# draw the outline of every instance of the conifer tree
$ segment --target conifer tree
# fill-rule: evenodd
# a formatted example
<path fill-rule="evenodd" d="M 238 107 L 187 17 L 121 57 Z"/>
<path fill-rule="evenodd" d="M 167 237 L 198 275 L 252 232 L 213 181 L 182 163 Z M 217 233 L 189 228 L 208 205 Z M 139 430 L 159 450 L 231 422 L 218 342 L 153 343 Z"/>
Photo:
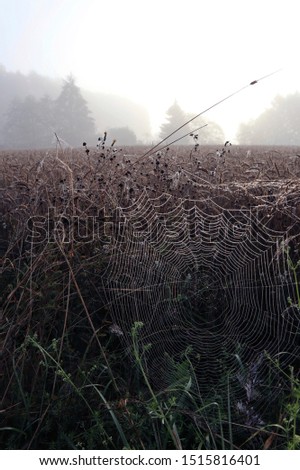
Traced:
<path fill-rule="evenodd" d="M 90 114 L 87 103 L 81 94 L 79 87 L 76 86 L 74 78 L 70 75 L 65 81 L 61 92 L 55 103 L 54 112 L 54 126 L 59 137 L 66 141 L 68 143 L 73 146 L 77 146 L 81 145 L 83 141 L 93 142 L 95 139 L 95 130 L 94 121 Z"/>
<path fill-rule="evenodd" d="M 166 115 L 166 122 L 161 125 L 160 129 L 160 133 L 159 135 L 160 139 L 164 139 L 174 131 L 185 123 L 187 119 L 186 115 L 175 100 L 172 106 L 167 110 Z M 185 127 L 172 136 L 167 140 L 171 141 L 176 139 L 189 132 L 189 127 L 185 125 Z M 182 139 L 177 143 L 185 145 L 193 143 L 192 142 L 191 138 L 186 137 Z"/>

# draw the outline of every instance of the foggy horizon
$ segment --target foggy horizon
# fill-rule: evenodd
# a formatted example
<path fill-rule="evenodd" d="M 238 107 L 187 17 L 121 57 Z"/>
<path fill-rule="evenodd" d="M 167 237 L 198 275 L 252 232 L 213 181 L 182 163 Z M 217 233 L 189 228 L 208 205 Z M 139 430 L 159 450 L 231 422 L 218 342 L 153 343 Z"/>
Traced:
<path fill-rule="evenodd" d="M 190 0 L 183 2 L 141 2 L 130 0 L 125 4 L 118 0 L 107 2 L 92 0 L 44 0 L 40 1 L 0 0 L 0 4 L 5 12 L 0 21 L 3 38 L 0 61 L 7 72 L 20 72 L 27 75 L 31 72 L 60 81 L 72 73 L 79 88 L 94 93 L 120 96 L 146 109 L 149 115 L 151 140 L 157 138 L 161 124 L 165 121 L 166 111 L 176 101 L 185 112 L 195 115 L 257 79 L 278 70 L 275 74 L 250 87 L 204 114 L 204 120 L 213 121 L 221 126 L 227 139 L 235 142 L 239 125 L 257 117 L 269 107 L 277 95 L 286 96 L 300 91 L 300 68 L 295 62 L 297 47 L 297 1 L 288 0 L 283 7 L 255 0 L 246 5 L 234 0 L 226 2 L 215 0 L 209 2 Z"/>

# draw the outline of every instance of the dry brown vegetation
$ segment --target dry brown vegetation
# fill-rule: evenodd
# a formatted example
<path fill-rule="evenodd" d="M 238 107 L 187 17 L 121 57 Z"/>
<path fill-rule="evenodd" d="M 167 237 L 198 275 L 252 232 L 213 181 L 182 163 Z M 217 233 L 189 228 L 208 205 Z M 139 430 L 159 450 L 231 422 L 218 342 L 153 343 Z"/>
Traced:
<path fill-rule="evenodd" d="M 21 230 L 28 218 L 37 215 L 46 215 L 49 207 L 55 208 L 57 213 L 81 216 L 93 214 L 97 208 L 121 206 L 125 207 L 136 201 L 142 192 L 146 190 L 150 199 L 165 193 L 171 194 L 175 199 L 182 198 L 203 201 L 206 205 L 213 201 L 222 208 L 260 207 L 269 213 L 289 207 L 296 217 L 300 217 L 299 194 L 300 158 L 300 148 L 286 147 L 247 147 L 231 146 L 222 150 L 215 147 L 195 148 L 176 147 L 141 158 L 146 149 L 134 147 L 114 152 L 109 148 L 102 152 L 91 150 L 88 156 L 83 150 L 48 151 L 1 152 L 0 156 L 1 178 L 1 201 L 0 212 L 2 220 Z"/>
<path fill-rule="evenodd" d="M 256 208 L 262 223 L 272 229 L 294 235 L 294 244 L 299 244 L 300 212 L 300 148 L 243 147 L 233 146 L 222 148 L 175 147 L 143 157 L 147 149 L 135 147 L 123 149 L 75 150 L 4 152 L 0 153 L 0 245 L 1 267 L 1 347 L 2 353 L 1 390 L 4 428 L 18 430 L 4 431 L 3 446 L 13 448 L 44 448 L 51 445 L 55 448 L 100 448 L 118 448 L 127 444 L 135 448 L 159 448 L 159 441 L 149 443 L 143 433 L 135 427 L 136 407 L 142 413 L 147 407 L 140 396 L 133 396 L 131 407 L 124 401 L 134 381 L 134 373 L 127 371 L 125 375 L 117 354 L 121 346 L 117 339 L 110 334 L 112 321 L 97 281 L 108 257 L 102 244 L 62 243 L 59 239 L 53 244 L 40 244 L 34 247 L 28 240 L 28 219 L 37 216 L 47 216 L 49 208 L 54 208 L 56 214 L 83 217 L 95 214 L 104 208 L 109 214 L 114 208 L 131 206 L 145 191 L 150 198 L 155 198 L 164 193 L 172 195 L 167 207 L 168 212 L 179 199 L 196 200 L 198 205 L 211 214 L 227 209 Z M 104 401 L 100 406 L 103 415 L 99 424 L 92 408 L 86 421 L 85 403 L 96 404 L 92 388 L 87 388 L 75 419 L 72 411 L 78 395 L 81 400 L 83 387 L 97 382 L 106 383 L 110 404 L 120 422 L 121 429 L 129 431 L 131 436 L 129 444 L 120 430 L 114 444 L 109 440 L 110 418 Z M 263 447 L 273 433 L 250 429 L 248 434 L 239 435 L 235 446 Z M 207 425 L 204 420 L 197 435 L 197 445 L 209 435 L 212 442 L 220 437 L 219 431 Z M 182 428 L 185 449 L 195 445 L 192 435 L 189 413 L 185 413 Z M 271 417 L 282 425 L 282 409 Z M 65 424 L 57 420 L 63 408 L 66 418 Z M 281 443 L 291 437 L 276 435 Z M 139 426 L 148 429 L 146 420 Z M 123 379 L 116 382 L 119 373 Z"/>
<path fill-rule="evenodd" d="M 176 147 L 141 158 L 146 149 L 142 147 L 134 147 L 114 152 L 109 149 L 102 153 L 91 150 L 88 157 L 83 150 L 67 150 L 63 152 L 43 151 L 0 152 L 2 202 L 7 197 L 19 198 L 23 201 L 23 196 L 27 193 L 26 203 L 55 203 L 66 194 L 65 188 L 87 204 L 88 199 L 92 204 L 100 191 L 109 191 L 120 205 L 136 197 L 144 187 L 152 196 L 166 191 L 176 196 L 198 199 L 208 194 L 213 195 L 217 192 L 233 192 L 244 188 L 245 192 L 260 188 L 258 195 L 266 198 L 272 187 L 276 193 L 280 193 L 280 183 L 294 187 L 300 175 L 300 147 L 249 147 L 233 146 L 225 149 L 222 156 L 222 150 L 215 147 L 198 148 Z M 181 172 L 179 183 L 174 186 L 174 176 L 175 172 Z M 63 180 L 67 183 L 63 187 Z"/>

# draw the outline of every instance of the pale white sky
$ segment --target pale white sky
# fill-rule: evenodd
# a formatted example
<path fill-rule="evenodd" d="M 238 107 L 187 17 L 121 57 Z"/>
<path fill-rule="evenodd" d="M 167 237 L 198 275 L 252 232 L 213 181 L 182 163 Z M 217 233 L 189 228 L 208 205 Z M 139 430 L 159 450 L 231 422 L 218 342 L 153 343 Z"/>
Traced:
<path fill-rule="evenodd" d="M 10 71 L 20 70 L 25 73 L 33 70 L 49 76 L 63 78 L 71 72 L 76 77 L 78 85 L 87 89 L 121 94 L 147 107 L 154 132 L 164 119 L 166 109 L 172 104 L 175 98 L 185 111 L 197 113 L 250 82 L 282 67 L 282 71 L 246 90 L 205 115 L 208 120 L 214 119 L 223 127 L 226 139 L 233 140 L 239 122 L 259 115 L 277 94 L 285 94 L 300 91 L 299 32 L 300 5 L 298 0 L 273 1 L 259 0 L 35 0 L 0 0 L 1 13 L 0 22 L 1 39 L 0 48 L 0 62 Z"/>

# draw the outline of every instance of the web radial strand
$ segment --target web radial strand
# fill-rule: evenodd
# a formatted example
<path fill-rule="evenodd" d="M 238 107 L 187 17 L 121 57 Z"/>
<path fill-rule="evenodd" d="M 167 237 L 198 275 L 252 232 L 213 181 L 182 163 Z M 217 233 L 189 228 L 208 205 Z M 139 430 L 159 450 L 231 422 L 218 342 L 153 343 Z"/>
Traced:
<path fill-rule="evenodd" d="M 144 346 L 152 344 L 147 353 L 147 368 L 154 385 L 160 389 L 168 385 L 167 357 L 178 358 L 189 348 L 191 361 L 196 372 L 200 390 L 203 397 L 218 393 L 218 388 L 224 387 L 220 379 L 225 370 L 230 372 L 236 400 L 243 400 L 249 391 L 249 384 L 241 372 L 241 363 L 248 369 L 248 382 L 251 375 L 257 377 L 271 366 L 268 357 L 279 360 L 282 367 L 292 362 L 299 352 L 299 334 L 300 330 L 298 302 L 295 281 L 291 267 L 288 263 L 287 241 L 288 233 L 275 231 L 261 222 L 255 212 L 243 209 L 223 209 L 209 201 L 175 200 L 166 195 L 153 200 L 144 195 L 129 208 L 118 208 L 122 218 L 122 227 L 112 240 L 111 257 L 102 279 L 103 286 L 113 321 L 121 328 L 125 347 L 130 351 L 132 344 L 131 329 L 136 320 L 144 323 L 139 339 Z M 249 398 L 260 406 L 261 395 L 257 392 L 257 396 Z M 270 380 L 276 381 L 276 373 Z M 277 388 L 274 384 L 274 399 Z"/>

